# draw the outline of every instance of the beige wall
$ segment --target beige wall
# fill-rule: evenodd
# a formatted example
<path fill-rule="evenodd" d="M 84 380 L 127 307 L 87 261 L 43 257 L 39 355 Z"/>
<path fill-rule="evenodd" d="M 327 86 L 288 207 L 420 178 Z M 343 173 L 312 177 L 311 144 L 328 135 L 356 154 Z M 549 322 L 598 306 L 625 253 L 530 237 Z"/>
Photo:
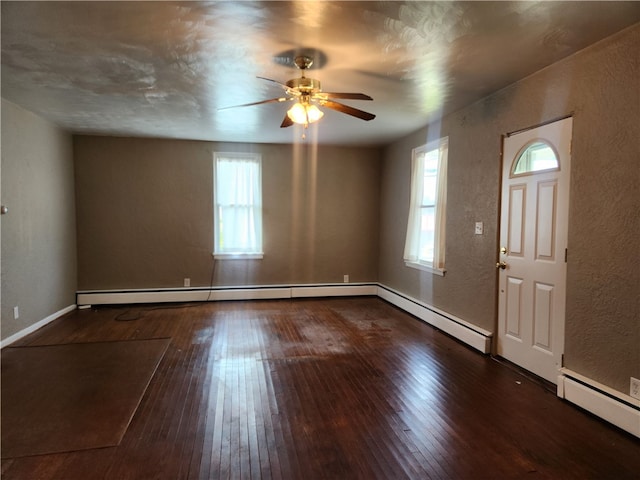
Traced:
<path fill-rule="evenodd" d="M 494 330 L 497 316 L 496 298 L 497 280 L 496 270 L 501 161 L 500 156 L 501 135 L 573 113 L 573 126 L 565 360 L 567 367 L 628 394 L 630 375 L 640 379 L 640 194 L 640 117 L 639 78 L 640 25 L 629 29 L 443 119 L 442 124 L 422 130 L 386 148 L 383 159 L 381 197 L 381 243 L 379 271 L 380 282 L 431 304 L 486 329 Z M 429 136 L 449 135 L 449 168 L 446 261 L 447 272 L 444 279 L 403 266 L 402 258 L 408 204 L 411 149 L 425 142 Z M 485 233 L 481 236 L 474 235 L 474 221 L 484 221 Z"/>
<path fill-rule="evenodd" d="M 48 122 L 2 99 L 2 187 L 2 203 L 10 208 L 8 214 L 2 216 L 1 247 L 1 296 L 2 300 L 1 317 L 2 340 L 75 303 L 76 281 L 76 244 L 72 137 Z M 15 306 L 19 306 L 19 319 L 14 321 L 13 310 Z"/>
<path fill-rule="evenodd" d="M 182 287 L 184 277 L 191 278 L 191 286 L 208 286 L 211 280 L 213 239 L 212 166 L 213 151 L 255 151 L 261 153 L 263 169 L 263 216 L 264 258 L 260 260 L 220 260 L 216 262 L 213 284 L 217 286 L 261 285 L 342 282 L 346 273 L 352 282 L 368 282 L 377 280 L 379 178 L 380 158 L 377 149 L 322 147 L 317 150 L 307 145 L 220 144 L 211 142 L 78 136 L 74 140 L 77 189 L 78 221 L 79 290 Z"/>

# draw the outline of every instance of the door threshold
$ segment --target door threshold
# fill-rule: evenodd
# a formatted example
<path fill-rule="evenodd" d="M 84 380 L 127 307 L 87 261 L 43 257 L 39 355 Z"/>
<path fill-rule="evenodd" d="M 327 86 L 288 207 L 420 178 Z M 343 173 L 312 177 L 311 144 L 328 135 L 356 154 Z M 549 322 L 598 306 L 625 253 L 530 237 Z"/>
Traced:
<path fill-rule="evenodd" d="M 557 390 L 557 386 L 553 383 L 514 363 L 500 356 L 493 356 L 492 354 L 491 358 L 495 361 L 505 366 L 511 370 L 515 372 L 521 376 L 526 378 L 539 386 L 555 395 Z"/>

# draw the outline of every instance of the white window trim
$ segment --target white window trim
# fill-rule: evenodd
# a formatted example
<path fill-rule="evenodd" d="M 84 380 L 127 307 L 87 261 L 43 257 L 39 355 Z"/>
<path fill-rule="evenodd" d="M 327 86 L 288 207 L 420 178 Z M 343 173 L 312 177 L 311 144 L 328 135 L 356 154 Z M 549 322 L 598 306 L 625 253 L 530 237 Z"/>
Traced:
<path fill-rule="evenodd" d="M 424 263 L 408 261 L 405 261 L 405 266 L 432 273 L 441 276 L 445 276 L 446 269 L 442 268 L 435 268 L 431 265 Z"/>
<path fill-rule="evenodd" d="M 445 266 L 445 245 L 446 233 L 445 229 L 446 217 L 446 200 L 448 149 L 448 137 L 443 137 L 416 148 L 412 149 L 411 174 L 411 195 L 404 254 L 405 266 L 436 274 L 435 275 L 444 276 L 446 272 Z M 417 156 L 421 153 L 444 148 L 446 152 L 445 156 L 440 154 L 439 158 L 437 188 L 437 195 L 435 211 L 436 237 L 434 241 L 434 262 L 421 261 L 412 254 L 413 246 L 411 242 L 416 239 L 410 240 L 411 230 L 415 227 L 416 207 L 416 201 L 414 197 L 418 195 L 416 183 L 417 179 L 416 172 Z"/>
<path fill-rule="evenodd" d="M 216 187 L 216 180 L 217 170 L 216 165 L 218 158 L 235 158 L 245 160 L 249 159 L 258 162 L 260 166 L 260 184 L 262 177 L 262 159 L 260 153 L 246 152 L 214 152 L 213 161 L 213 228 L 213 258 L 217 260 L 247 260 L 262 259 L 264 255 L 262 248 L 255 252 L 220 252 L 216 251 L 218 238 L 217 206 Z M 262 211 L 259 219 L 260 239 L 260 246 L 262 247 Z M 262 197 L 262 185 L 260 185 L 260 196 Z M 260 201 L 260 208 L 262 208 L 262 199 Z"/>
<path fill-rule="evenodd" d="M 258 259 L 262 259 L 265 253 L 262 252 L 255 253 L 214 253 L 213 256 L 215 259 L 232 260 L 243 260 Z"/>

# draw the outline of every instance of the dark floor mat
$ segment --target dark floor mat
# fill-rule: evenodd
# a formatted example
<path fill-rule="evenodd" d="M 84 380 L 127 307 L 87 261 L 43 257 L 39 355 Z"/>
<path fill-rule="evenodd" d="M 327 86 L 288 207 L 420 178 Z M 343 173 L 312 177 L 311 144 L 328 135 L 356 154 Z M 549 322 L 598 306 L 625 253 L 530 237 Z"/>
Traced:
<path fill-rule="evenodd" d="M 2 459 L 113 446 L 119 444 L 171 339 L 153 339 L 151 340 L 71 344 L 47 346 L 7 348 L 2 350 L 1 380 L 2 384 L 1 453 Z"/>

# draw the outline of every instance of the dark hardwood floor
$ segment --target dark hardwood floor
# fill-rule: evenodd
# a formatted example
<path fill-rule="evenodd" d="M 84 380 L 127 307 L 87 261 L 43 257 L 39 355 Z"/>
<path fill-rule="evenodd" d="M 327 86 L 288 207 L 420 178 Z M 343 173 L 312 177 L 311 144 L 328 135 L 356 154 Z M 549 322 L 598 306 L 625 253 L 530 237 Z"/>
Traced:
<path fill-rule="evenodd" d="M 503 479 L 522 478 L 567 479 L 619 479 L 640 477 L 640 441 L 557 398 L 554 393 L 514 369 L 470 349 L 377 298 L 320 299 L 207 303 L 192 305 L 113 307 L 74 311 L 13 345 L 38 345 L 159 338 L 171 338 L 171 342 L 119 446 L 115 447 L 2 460 L 2 479 L 211 479 L 234 478 L 261 479 Z"/>

